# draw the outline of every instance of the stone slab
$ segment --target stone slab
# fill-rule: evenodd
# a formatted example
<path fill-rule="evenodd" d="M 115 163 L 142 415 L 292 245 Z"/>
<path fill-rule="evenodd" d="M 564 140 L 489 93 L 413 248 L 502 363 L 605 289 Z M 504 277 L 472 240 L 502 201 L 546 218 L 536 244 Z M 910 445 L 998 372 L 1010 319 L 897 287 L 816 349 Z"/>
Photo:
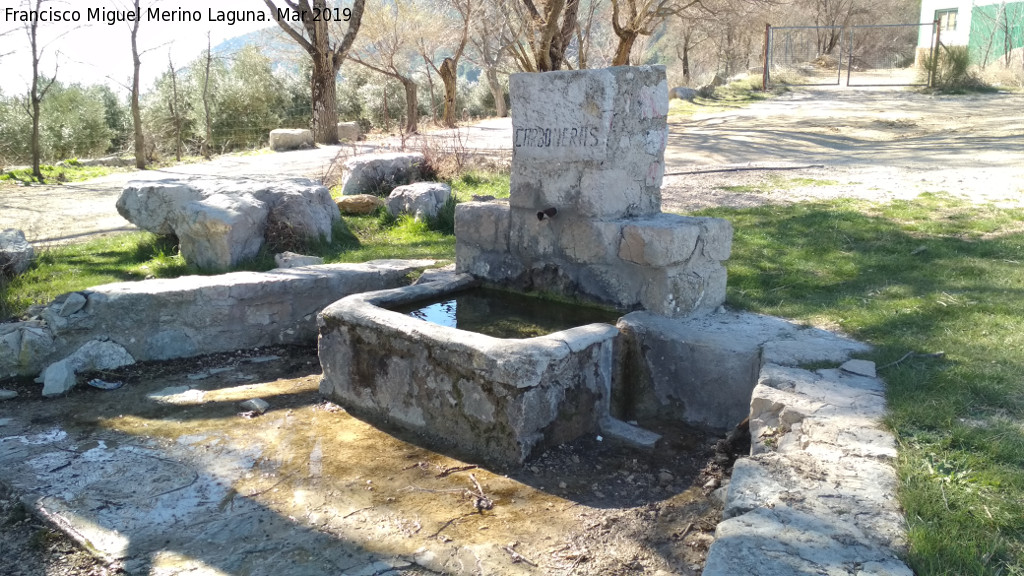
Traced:
<path fill-rule="evenodd" d="M 59 315 L 66 298 L 60 298 L 41 312 L 43 320 L 0 325 L 0 349 L 17 353 L 0 355 L 0 375 L 36 375 L 51 363 L 66 358 L 90 340 L 108 340 L 121 346 L 137 361 L 176 358 L 277 344 L 312 342 L 317 338 L 315 315 L 330 303 L 349 294 L 409 284 L 409 275 L 435 264 L 430 260 L 378 260 L 360 264 L 333 264 L 273 270 L 266 272 L 241 272 L 212 276 L 191 276 L 101 285 L 79 293 L 86 296 L 87 302 L 81 310 L 67 317 Z"/>

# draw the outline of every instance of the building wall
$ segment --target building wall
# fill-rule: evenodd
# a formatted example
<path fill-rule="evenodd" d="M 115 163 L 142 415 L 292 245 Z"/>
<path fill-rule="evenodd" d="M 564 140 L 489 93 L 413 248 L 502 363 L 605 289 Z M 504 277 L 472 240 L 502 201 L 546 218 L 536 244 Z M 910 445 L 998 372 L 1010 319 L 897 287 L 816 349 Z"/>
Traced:
<path fill-rule="evenodd" d="M 991 3 L 987 5 L 977 2 L 972 11 L 972 23 L 969 35 L 969 44 L 973 62 L 982 66 L 1001 60 L 1007 52 L 1024 47 L 1024 1 Z"/>
<path fill-rule="evenodd" d="M 931 22 L 935 20 L 936 11 L 954 8 L 958 9 L 956 31 L 943 30 L 940 36 L 943 43 L 947 45 L 967 45 L 969 41 L 972 12 L 974 4 L 992 3 L 992 0 L 983 1 L 961 0 L 922 0 L 921 23 Z M 918 47 L 929 48 L 932 44 L 932 37 L 933 31 L 931 27 L 921 26 Z"/>

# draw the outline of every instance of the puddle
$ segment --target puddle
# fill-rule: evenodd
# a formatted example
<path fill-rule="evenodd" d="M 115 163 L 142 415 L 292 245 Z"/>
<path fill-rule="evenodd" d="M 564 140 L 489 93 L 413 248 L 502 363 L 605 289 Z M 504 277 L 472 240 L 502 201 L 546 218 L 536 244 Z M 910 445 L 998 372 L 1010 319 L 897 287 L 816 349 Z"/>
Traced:
<path fill-rule="evenodd" d="M 529 338 L 548 334 L 591 323 L 605 323 L 615 325 L 621 314 L 601 308 L 571 304 L 499 290 L 478 288 L 454 294 L 448 294 L 437 299 L 420 302 L 393 308 L 398 311 L 431 323 L 500 338 Z"/>

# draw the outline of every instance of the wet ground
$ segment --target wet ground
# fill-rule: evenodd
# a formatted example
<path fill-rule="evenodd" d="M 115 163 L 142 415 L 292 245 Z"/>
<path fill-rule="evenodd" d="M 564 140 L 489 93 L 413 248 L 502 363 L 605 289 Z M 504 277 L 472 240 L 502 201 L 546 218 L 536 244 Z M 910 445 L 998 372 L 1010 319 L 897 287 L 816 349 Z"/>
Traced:
<path fill-rule="evenodd" d="M 137 574 L 657 574 L 698 574 L 722 510 L 711 491 L 720 484 L 727 459 L 714 446 L 717 439 L 686 428 L 660 428 L 665 437 L 653 452 L 628 451 L 594 435 L 540 454 L 517 470 L 485 470 L 417 445 L 355 419 L 317 393 L 321 370 L 313 348 L 279 348 L 210 356 L 192 360 L 143 364 L 113 372 L 79 376 L 79 386 L 63 399 L 42 400 L 37 383 L 4 382 L 21 395 L 3 404 L 0 419 L 0 481 L 11 485 L 98 553 Z M 239 405 L 252 397 L 265 399 L 271 407 L 262 416 Z M 98 377 L 125 386 L 107 391 L 91 388 L 84 381 Z"/>

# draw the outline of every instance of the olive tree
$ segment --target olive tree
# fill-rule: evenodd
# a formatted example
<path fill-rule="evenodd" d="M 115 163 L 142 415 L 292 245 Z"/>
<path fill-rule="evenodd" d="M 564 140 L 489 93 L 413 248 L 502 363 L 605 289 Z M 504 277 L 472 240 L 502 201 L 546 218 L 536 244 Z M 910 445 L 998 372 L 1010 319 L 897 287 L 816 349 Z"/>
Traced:
<path fill-rule="evenodd" d="M 274 12 L 276 21 L 283 31 L 307 53 L 312 61 L 311 90 L 313 134 L 316 142 L 333 144 L 338 142 L 336 125 L 338 121 L 336 95 L 338 73 L 354 42 L 361 26 L 366 0 L 354 0 L 351 8 L 338 14 L 347 16 L 347 27 L 339 40 L 337 31 L 332 39 L 331 28 L 341 24 L 322 17 L 316 19 L 313 14 L 336 13 L 329 9 L 327 0 L 296 0 L 282 0 L 284 8 L 280 8 L 274 0 L 264 0 L 265 4 Z M 276 17 L 282 11 L 287 14 L 298 15 L 298 22 Z"/>

